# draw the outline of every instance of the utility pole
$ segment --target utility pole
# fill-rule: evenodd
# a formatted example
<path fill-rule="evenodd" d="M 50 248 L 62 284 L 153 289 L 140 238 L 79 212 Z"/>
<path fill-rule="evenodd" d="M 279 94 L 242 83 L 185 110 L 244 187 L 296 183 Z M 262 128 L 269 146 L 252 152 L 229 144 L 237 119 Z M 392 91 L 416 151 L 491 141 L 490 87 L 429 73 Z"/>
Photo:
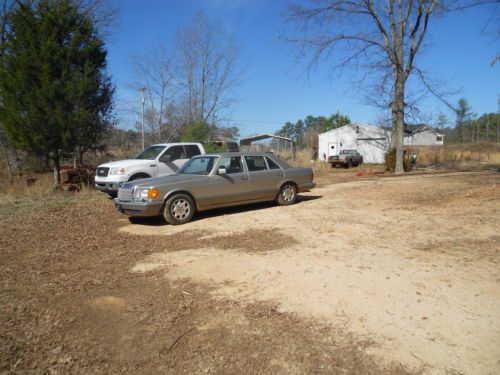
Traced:
<path fill-rule="evenodd" d="M 497 119 L 497 144 L 500 144 L 500 130 L 498 117 Z"/>
<path fill-rule="evenodd" d="M 490 141 L 489 140 L 489 113 L 487 113 L 487 117 L 486 132 L 486 142 Z"/>
<path fill-rule="evenodd" d="M 145 147 L 144 138 L 144 108 L 145 100 L 144 93 L 146 89 L 145 87 L 141 87 L 139 90 L 141 93 L 142 114 L 141 126 L 142 140 L 142 149 L 143 151 Z"/>

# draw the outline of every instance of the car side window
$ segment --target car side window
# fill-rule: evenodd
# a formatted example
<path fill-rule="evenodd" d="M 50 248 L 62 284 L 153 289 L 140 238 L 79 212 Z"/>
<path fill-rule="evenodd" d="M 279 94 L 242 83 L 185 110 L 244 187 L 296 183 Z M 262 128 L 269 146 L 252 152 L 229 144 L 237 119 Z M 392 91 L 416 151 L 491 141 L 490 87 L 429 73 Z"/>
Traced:
<path fill-rule="evenodd" d="M 199 148 L 198 145 L 184 145 L 185 149 L 187 158 L 190 158 L 194 156 L 200 155 L 201 153 Z"/>
<path fill-rule="evenodd" d="M 281 169 L 280 168 L 271 158 L 267 157 L 266 156 L 267 163 L 269 167 L 269 169 L 273 170 L 277 169 Z"/>
<path fill-rule="evenodd" d="M 163 156 L 168 155 L 170 156 L 170 162 L 174 161 L 178 159 L 185 159 L 187 158 L 185 154 L 184 147 L 181 145 L 177 146 L 172 146 L 167 149 Z"/>
<path fill-rule="evenodd" d="M 240 173 L 244 172 L 242 162 L 240 155 L 236 157 L 227 157 L 223 158 L 220 165 L 219 164 L 219 168 L 223 168 L 226 169 L 226 174 Z"/>
<path fill-rule="evenodd" d="M 245 156 L 245 159 L 249 172 L 267 170 L 267 166 L 266 164 L 263 156 Z"/>

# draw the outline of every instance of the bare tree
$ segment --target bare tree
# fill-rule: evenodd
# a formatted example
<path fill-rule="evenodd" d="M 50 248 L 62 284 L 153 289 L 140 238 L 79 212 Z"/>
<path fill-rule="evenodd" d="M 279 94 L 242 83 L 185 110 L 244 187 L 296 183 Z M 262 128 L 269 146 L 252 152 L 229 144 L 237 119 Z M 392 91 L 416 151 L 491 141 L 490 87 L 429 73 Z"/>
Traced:
<path fill-rule="evenodd" d="M 94 24 L 99 31 L 102 37 L 109 37 L 117 27 L 120 17 L 120 9 L 115 0 L 74 0 L 78 5 L 82 12 L 93 20 Z"/>
<path fill-rule="evenodd" d="M 176 91 L 176 83 L 172 72 L 173 68 L 172 58 L 168 54 L 165 47 L 161 43 L 150 50 L 146 55 L 133 57 L 133 63 L 134 69 L 137 80 L 131 87 L 137 91 L 141 88 L 145 88 L 144 92 L 145 100 L 145 126 L 151 141 L 156 142 L 168 141 L 174 133 L 177 126 L 176 122 L 173 117 L 174 109 L 174 98 Z"/>
<path fill-rule="evenodd" d="M 240 73 L 237 69 L 236 64 L 240 54 L 239 48 L 232 38 L 225 33 L 219 23 L 210 22 L 203 13 L 198 13 L 192 25 L 177 32 L 177 55 L 179 59 L 177 63 L 176 78 L 180 86 L 182 95 L 181 101 L 186 122 L 195 121 L 206 123 L 214 123 L 219 112 L 230 104 L 232 100 L 230 93 L 239 80 Z"/>
<path fill-rule="evenodd" d="M 448 1 L 442 0 L 388 0 L 384 1 L 362 0 L 310 0 L 307 5 L 291 4 L 288 8 L 288 18 L 298 29 L 300 37 L 285 38 L 299 47 L 299 57 L 312 56 L 309 67 L 315 66 L 323 59 L 329 59 L 333 53 L 343 52 L 332 56 L 337 59 L 333 69 L 338 71 L 347 68 L 362 68 L 366 73 L 366 77 L 376 78 L 375 85 L 381 94 L 390 91 L 389 100 L 382 104 L 391 109 L 392 147 L 396 149 L 396 173 L 403 173 L 403 148 L 405 115 L 409 108 L 407 100 L 408 88 L 407 83 L 412 75 L 430 92 L 438 97 L 442 96 L 430 85 L 423 72 L 416 64 L 416 57 L 420 54 L 431 20 L 450 12 L 461 11 L 480 4 L 499 3 L 500 0 L 469 1 L 463 0 Z M 381 95 L 385 99 L 387 95 Z"/>

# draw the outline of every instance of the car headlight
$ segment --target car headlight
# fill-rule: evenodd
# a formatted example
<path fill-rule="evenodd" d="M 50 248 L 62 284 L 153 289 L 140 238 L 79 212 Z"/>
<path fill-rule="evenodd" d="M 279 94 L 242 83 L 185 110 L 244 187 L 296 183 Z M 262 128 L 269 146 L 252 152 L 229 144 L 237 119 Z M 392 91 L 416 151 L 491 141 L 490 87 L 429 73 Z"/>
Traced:
<path fill-rule="evenodd" d="M 134 194 L 134 200 L 136 200 L 141 201 L 139 200 L 153 199 L 157 198 L 159 196 L 159 192 L 158 189 L 154 188 L 136 188 Z"/>
<path fill-rule="evenodd" d="M 125 169 L 122 167 L 114 167 L 116 168 L 111 168 L 110 173 L 110 175 L 124 175 L 125 173 Z"/>

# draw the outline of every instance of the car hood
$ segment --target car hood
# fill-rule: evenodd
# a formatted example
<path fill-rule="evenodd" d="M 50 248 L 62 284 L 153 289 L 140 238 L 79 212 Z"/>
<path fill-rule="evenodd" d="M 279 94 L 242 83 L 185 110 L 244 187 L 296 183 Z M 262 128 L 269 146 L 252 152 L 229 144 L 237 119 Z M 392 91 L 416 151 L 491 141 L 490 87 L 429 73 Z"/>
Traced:
<path fill-rule="evenodd" d="M 113 168 L 114 167 L 122 167 L 126 169 L 129 168 L 136 166 L 141 166 L 148 163 L 154 163 L 154 160 L 136 159 L 128 159 L 126 160 L 122 160 L 105 163 L 98 166 L 98 168 L 103 167 Z"/>
<path fill-rule="evenodd" d="M 170 175 L 139 180 L 129 182 L 123 185 L 124 188 L 130 188 L 135 186 L 142 187 L 161 187 L 167 185 L 178 184 L 181 186 L 186 183 L 194 181 L 207 181 L 207 175 L 193 175 L 173 174 L 175 175 Z"/>

